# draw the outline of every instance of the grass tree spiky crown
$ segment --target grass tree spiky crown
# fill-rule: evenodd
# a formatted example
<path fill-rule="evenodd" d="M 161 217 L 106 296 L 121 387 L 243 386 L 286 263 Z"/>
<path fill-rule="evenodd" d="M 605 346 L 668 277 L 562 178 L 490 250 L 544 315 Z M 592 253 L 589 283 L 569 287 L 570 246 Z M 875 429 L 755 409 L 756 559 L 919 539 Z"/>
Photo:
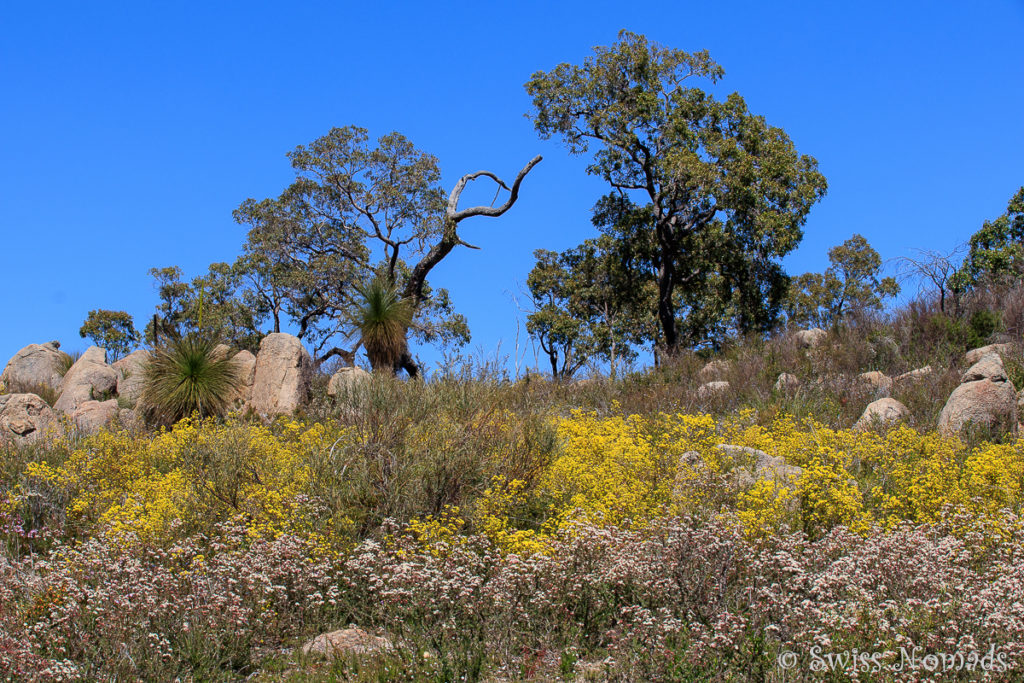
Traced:
<path fill-rule="evenodd" d="M 374 370 L 393 370 L 407 349 L 406 333 L 412 322 L 413 310 L 411 303 L 401 297 L 395 284 L 385 277 L 379 274 L 358 290 L 363 299 L 356 313 L 355 324 L 360 334 L 363 346 Z"/>
<path fill-rule="evenodd" d="M 160 423 L 171 424 L 193 413 L 203 417 L 221 415 L 227 412 L 240 384 L 236 366 L 226 354 L 222 355 L 217 352 L 214 339 L 191 334 L 178 338 L 173 338 L 154 348 L 145 369 L 145 384 L 141 401 L 154 419 Z"/>

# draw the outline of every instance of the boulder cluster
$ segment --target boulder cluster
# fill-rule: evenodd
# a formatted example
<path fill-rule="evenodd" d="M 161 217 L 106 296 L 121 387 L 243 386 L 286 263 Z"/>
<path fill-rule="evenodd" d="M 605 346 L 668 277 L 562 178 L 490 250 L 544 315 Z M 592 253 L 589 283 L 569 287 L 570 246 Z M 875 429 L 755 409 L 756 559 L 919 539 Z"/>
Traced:
<path fill-rule="evenodd" d="M 148 350 L 138 350 L 109 365 L 104 348 L 92 346 L 67 368 L 70 358 L 60 350 L 57 342 L 27 345 L 11 358 L 0 375 L 0 441 L 28 445 L 48 436 L 61 436 L 68 428 L 87 435 L 118 421 L 125 428 L 140 424 L 142 408 L 139 403 L 143 391 L 146 365 L 151 356 Z M 292 413 L 308 403 L 315 365 L 299 339 L 290 334 L 274 333 L 263 338 L 257 355 L 245 350 L 236 352 L 222 344 L 213 352 L 232 361 L 242 382 L 231 402 L 242 411 L 251 411 L 263 419 Z M 357 368 L 344 368 L 331 378 L 329 393 L 333 396 L 369 374 Z"/>

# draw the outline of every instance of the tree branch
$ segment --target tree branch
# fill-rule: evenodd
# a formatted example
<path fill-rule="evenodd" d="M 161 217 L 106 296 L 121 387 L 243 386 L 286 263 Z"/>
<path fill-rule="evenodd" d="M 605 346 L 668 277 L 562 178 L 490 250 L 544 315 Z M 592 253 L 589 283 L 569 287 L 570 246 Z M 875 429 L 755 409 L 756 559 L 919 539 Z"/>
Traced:
<path fill-rule="evenodd" d="M 538 154 L 521 169 L 511 187 L 507 188 L 504 182 L 494 174 L 488 171 L 480 171 L 462 176 L 456 184 L 449 197 L 441 239 L 430 248 L 413 269 L 403 291 L 403 297 L 411 300 L 413 307 L 418 307 L 422 300 L 425 281 L 431 269 L 435 266 L 457 246 L 462 245 L 472 248 L 478 248 L 463 241 L 457 234 L 458 223 L 467 218 L 479 215 L 493 217 L 500 216 L 513 206 L 517 199 L 521 182 L 532 169 L 543 159 Z M 510 192 L 508 200 L 500 207 L 478 206 L 458 211 L 458 202 L 467 183 L 479 177 L 488 177 Z"/>

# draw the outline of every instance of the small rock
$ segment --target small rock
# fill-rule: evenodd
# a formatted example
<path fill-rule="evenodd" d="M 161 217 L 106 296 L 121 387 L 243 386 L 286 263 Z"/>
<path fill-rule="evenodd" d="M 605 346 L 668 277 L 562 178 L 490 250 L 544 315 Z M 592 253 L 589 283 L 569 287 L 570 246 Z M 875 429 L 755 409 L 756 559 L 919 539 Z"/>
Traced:
<path fill-rule="evenodd" d="M 799 331 L 794 334 L 794 338 L 799 348 L 815 348 L 825 341 L 828 333 L 824 330 L 820 328 L 813 328 Z"/>
<path fill-rule="evenodd" d="M 721 396 L 729 390 L 731 384 L 727 381 L 712 381 L 701 385 L 697 390 L 697 397 L 701 400 L 706 400 Z"/>
<path fill-rule="evenodd" d="M 699 381 L 703 383 L 708 383 L 717 380 L 722 380 L 730 371 L 732 367 L 731 362 L 724 360 L 714 360 L 709 362 L 699 371 L 697 376 Z"/>
<path fill-rule="evenodd" d="M 304 644 L 301 649 L 303 654 L 319 655 L 331 659 L 348 655 L 363 655 L 389 651 L 393 649 L 391 642 L 385 638 L 372 635 L 357 627 L 348 628 L 321 634 Z"/>
<path fill-rule="evenodd" d="M 862 415 L 852 428 L 859 431 L 865 431 L 873 427 L 884 429 L 890 428 L 900 421 L 910 417 L 910 411 L 904 404 L 892 398 L 881 398 L 868 404 Z"/>
<path fill-rule="evenodd" d="M 773 389 L 777 392 L 789 394 L 795 392 L 801 385 L 800 380 L 794 375 L 789 373 L 783 372 L 778 377 Z"/>
<path fill-rule="evenodd" d="M 903 386 L 915 383 L 929 376 L 934 372 L 930 364 L 926 366 L 901 374 L 893 378 L 893 386 Z"/>
<path fill-rule="evenodd" d="M 888 396 L 891 391 L 893 384 L 893 379 L 881 372 L 877 371 L 870 371 L 858 375 L 858 380 L 862 385 L 867 387 L 877 396 Z"/>
<path fill-rule="evenodd" d="M 361 368 L 352 366 L 354 367 L 343 367 L 333 374 L 329 380 L 327 392 L 329 396 L 335 397 L 350 390 L 357 384 L 370 378 L 371 374 Z"/>
<path fill-rule="evenodd" d="M 804 471 L 801 467 L 790 465 L 784 459 L 753 448 L 727 444 L 720 444 L 716 448 L 737 461 L 744 461 L 753 458 L 754 462 L 752 467 L 744 465 L 738 466 L 733 470 L 737 485 L 743 488 L 748 488 L 758 481 L 767 479 L 783 485 L 794 486 Z"/>

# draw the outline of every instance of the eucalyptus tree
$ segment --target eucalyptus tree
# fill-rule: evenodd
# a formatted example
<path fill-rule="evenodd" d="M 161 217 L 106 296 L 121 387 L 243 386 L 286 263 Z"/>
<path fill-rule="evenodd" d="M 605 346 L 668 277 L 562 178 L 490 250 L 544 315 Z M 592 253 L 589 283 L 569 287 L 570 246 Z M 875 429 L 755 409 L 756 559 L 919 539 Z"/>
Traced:
<path fill-rule="evenodd" d="M 541 138 L 560 137 L 572 154 L 594 153 L 587 172 L 603 179 L 611 189 L 605 200 L 608 226 L 626 225 L 651 246 L 643 269 L 657 284 L 656 308 L 662 346 L 671 355 L 688 346 L 719 342 L 724 330 L 765 330 L 774 325 L 785 297 L 787 280 L 778 260 L 797 246 L 808 211 L 823 196 L 827 184 L 813 157 L 798 154 L 787 133 L 749 111 L 742 97 L 734 93 L 721 100 L 690 83 L 715 84 L 725 73 L 706 51 L 690 53 L 653 44 L 643 36 L 623 31 L 617 44 L 599 48 L 580 65 L 564 63 L 547 72 L 536 72 L 525 86 L 533 101 L 532 119 Z"/>
<path fill-rule="evenodd" d="M 1024 187 L 1021 187 L 1008 202 L 1007 211 L 992 221 L 985 221 L 980 229 L 972 235 L 968 243 L 968 253 L 961 268 L 953 278 L 953 285 L 958 292 L 966 291 L 980 283 L 1001 284 L 1020 279 L 1024 271 Z"/>
<path fill-rule="evenodd" d="M 867 312 L 881 310 L 883 299 L 896 296 L 901 289 L 895 278 L 882 276 L 882 259 L 876 250 L 860 234 L 854 234 L 851 238 L 829 249 L 828 254 L 830 265 L 823 273 L 806 273 L 794 279 L 788 304 L 788 314 L 791 321 L 804 325 L 836 326 L 851 316 L 862 315 Z"/>
<path fill-rule="evenodd" d="M 612 237 L 604 235 L 561 253 L 540 249 L 534 252 L 536 263 L 526 280 L 534 310 L 527 317 L 527 329 L 548 357 L 553 378 L 569 378 L 592 360 L 607 362 L 613 377 L 619 364 L 636 359 L 636 349 L 651 333 L 647 310 L 654 294 L 652 289 L 634 281 L 625 255 Z"/>
<path fill-rule="evenodd" d="M 465 318 L 455 312 L 446 290 L 429 286 L 428 275 L 455 247 L 477 248 L 462 239 L 458 227 L 463 220 L 476 216 L 500 217 L 517 201 L 522 180 L 542 158 L 537 155 L 522 168 L 510 186 L 489 170 L 462 175 L 447 197 L 440 186 L 441 174 L 437 158 L 419 150 L 400 133 L 391 133 L 371 142 L 365 128 L 333 128 L 327 135 L 288 153 L 296 178 L 279 197 L 261 200 L 247 199 L 235 212 L 235 220 L 249 228 L 241 261 L 253 295 L 279 328 L 283 316 L 293 323 L 321 361 L 335 354 L 351 359 L 358 344 L 351 320 L 361 305 L 359 289 L 378 276 L 397 288 L 413 313 L 405 333 L 425 343 L 465 343 L 470 338 Z M 461 195 L 470 181 L 487 178 L 509 194 L 502 204 L 459 209 Z M 414 375 L 417 368 L 407 350 L 400 365 Z M 348 347 L 330 346 L 340 338 L 345 340 Z"/>

